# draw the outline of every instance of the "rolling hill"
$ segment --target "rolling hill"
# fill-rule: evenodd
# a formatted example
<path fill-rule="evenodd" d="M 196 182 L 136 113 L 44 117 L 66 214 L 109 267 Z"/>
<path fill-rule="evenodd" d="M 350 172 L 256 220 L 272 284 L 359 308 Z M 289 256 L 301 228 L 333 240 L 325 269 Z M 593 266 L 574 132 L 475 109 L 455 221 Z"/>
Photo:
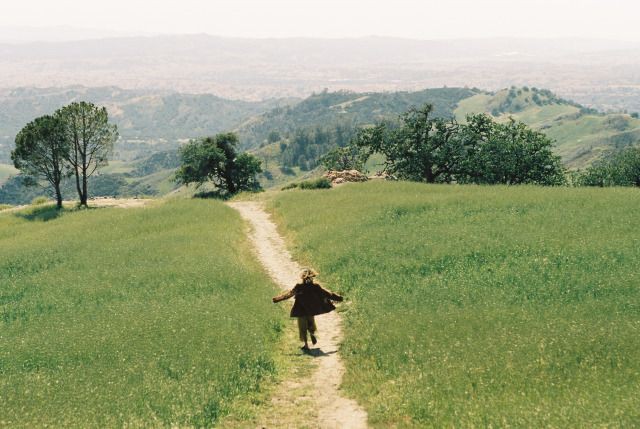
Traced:
<path fill-rule="evenodd" d="M 174 143 L 178 140 L 213 134 L 230 129 L 248 118 L 295 100 L 270 100 L 259 102 L 251 102 L 225 99 L 209 94 L 185 94 L 155 90 L 126 90 L 115 87 L 90 88 L 78 86 L 61 88 L 20 88 L 9 90 L 0 90 L 0 162 L 7 162 L 9 152 L 16 134 L 26 123 L 41 115 L 53 113 L 57 109 L 71 102 L 81 100 L 93 102 L 107 107 L 111 120 L 117 124 L 122 139 L 119 150 L 125 152 L 139 144 L 141 151 L 148 144 L 161 146 L 159 150 L 168 149 L 161 144 Z"/>
<path fill-rule="evenodd" d="M 607 152 L 640 142 L 640 120 L 626 113 L 603 113 L 557 96 L 549 90 L 525 87 L 513 87 L 495 92 L 464 88 L 441 88 L 412 92 L 374 92 L 322 91 L 303 100 L 285 99 L 257 103 L 221 99 L 216 96 L 123 90 L 116 88 L 91 88 L 75 87 L 63 89 L 20 89 L 0 94 L 0 137 L 0 164 L 0 184 L 15 172 L 7 166 L 15 132 L 28 121 L 75 99 L 87 99 L 107 106 L 114 121 L 118 124 L 122 138 L 116 145 L 112 164 L 93 180 L 94 195 L 162 195 L 177 188 L 170 178 L 178 164 L 177 149 L 186 139 L 226 131 L 235 131 L 240 135 L 241 149 L 251 151 L 262 159 L 265 171 L 259 178 L 264 187 L 277 186 L 310 173 L 318 164 L 319 158 L 333 146 L 347 144 L 357 127 L 396 117 L 410 107 L 430 103 L 434 104 L 436 116 L 455 117 L 461 122 L 471 113 L 488 113 L 502 122 L 513 118 L 543 132 L 556 141 L 555 150 L 570 169 L 584 168 Z M 23 189 L 16 179 L 10 179 L 0 190 L 0 202 L 17 204 L 27 202 L 44 191 Z M 74 195 L 69 185 L 69 197 Z"/>
<path fill-rule="evenodd" d="M 556 142 L 555 150 L 562 158 L 564 163 L 570 168 L 582 168 L 590 164 L 605 152 L 640 143 L 640 120 L 628 114 L 618 113 L 605 114 L 582 106 L 573 102 L 559 98 L 549 91 L 524 87 L 505 89 L 492 94 L 488 93 L 477 94 L 460 102 L 455 112 L 457 119 L 463 121 L 467 114 L 482 112 L 491 114 L 499 120 L 504 121 L 511 117 L 543 132 Z"/>

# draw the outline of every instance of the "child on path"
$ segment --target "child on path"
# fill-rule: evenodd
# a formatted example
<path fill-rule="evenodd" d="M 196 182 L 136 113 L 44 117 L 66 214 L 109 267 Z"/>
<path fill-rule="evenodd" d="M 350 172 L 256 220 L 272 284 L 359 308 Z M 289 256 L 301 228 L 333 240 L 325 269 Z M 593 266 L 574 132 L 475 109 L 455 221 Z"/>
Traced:
<path fill-rule="evenodd" d="M 295 297 L 295 302 L 289 316 L 297 318 L 300 338 L 305 343 L 301 348 L 304 352 L 309 350 L 307 335 L 308 330 L 313 346 L 318 342 L 315 336 L 317 329 L 315 322 L 314 316 L 327 313 L 332 311 L 336 308 L 331 301 L 335 301 L 339 302 L 343 301 L 343 297 L 325 289 L 317 283 L 314 282 L 314 277 L 318 274 L 310 269 L 304 269 L 301 274 L 302 283 L 295 284 L 294 288 L 272 299 L 274 303 Z"/>

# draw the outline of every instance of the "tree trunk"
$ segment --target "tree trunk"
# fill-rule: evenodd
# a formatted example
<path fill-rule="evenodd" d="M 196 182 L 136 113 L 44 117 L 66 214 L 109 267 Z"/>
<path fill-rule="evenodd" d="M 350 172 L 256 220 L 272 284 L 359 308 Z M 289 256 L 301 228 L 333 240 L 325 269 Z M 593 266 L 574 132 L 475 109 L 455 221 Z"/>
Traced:
<path fill-rule="evenodd" d="M 233 175 L 231 169 L 231 167 L 225 167 L 224 174 L 224 178 L 227 188 L 227 192 L 230 194 L 235 194 L 237 190 L 234 182 L 233 181 Z"/>
<path fill-rule="evenodd" d="M 87 205 L 88 193 L 86 168 L 83 168 L 82 175 L 82 192 L 80 204 L 85 206 L 86 207 Z"/>
<path fill-rule="evenodd" d="M 73 169 L 75 170 L 76 186 L 76 187 L 80 201 L 82 201 L 82 190 L 80 184 L 80 176 L 78 167 L 77 166 Z"/>
<path fill-rule="evenodd" d="M 55 187 L 56 203 L 57 209 L 62 209 L 62 196 L 59 183 L 58 183 L 53 186 Z"/>

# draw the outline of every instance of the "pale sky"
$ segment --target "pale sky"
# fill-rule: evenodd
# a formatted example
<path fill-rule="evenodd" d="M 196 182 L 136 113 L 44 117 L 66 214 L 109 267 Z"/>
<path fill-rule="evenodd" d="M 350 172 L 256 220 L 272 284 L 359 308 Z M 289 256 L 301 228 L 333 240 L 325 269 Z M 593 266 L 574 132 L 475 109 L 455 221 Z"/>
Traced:
<path fill-rule="evenodd" d="M 0 27 L 43 27 L 64 26 L 113 31 L 129 34 L 205 33 L 224 36 L 257 37 L 355 37 L 371 35 L 404 37 L 422 39 L 497 37 L 581 37 L 640 41 L 640 1 L 636 0 L 287 0 L 99 0 L 0 0 Z"/>

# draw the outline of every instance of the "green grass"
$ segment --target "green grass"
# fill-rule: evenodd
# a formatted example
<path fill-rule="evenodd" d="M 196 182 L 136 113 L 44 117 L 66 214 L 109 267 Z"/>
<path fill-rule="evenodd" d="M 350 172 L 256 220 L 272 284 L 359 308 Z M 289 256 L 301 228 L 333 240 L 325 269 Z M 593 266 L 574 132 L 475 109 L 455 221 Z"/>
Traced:
<path fill-rule="evenodd" d="M 235 212 L 217 201 L 178 200 L 142 209 L 99 209 L 58 211 L 47 205 L 16 213 L 0 213 L 0 427 L 36 427 L 209 426 L 226 414 L 242 413 L 237 404 L 257 395 L 276 370 L 275 347 L 283 327 L 284 310 L 269 302 L 275 288 L 257 265 L 245 237 L 245 226 Z"/>
<path fill-rule="evenodd" d="M 290 232 L 298 257 L 317 268 L 328 287 L 347 296 L 345 329 L 346 339 L 341 350 L 347 367 L 343 388 L 365 406 L 375 427 L 633 427 L 640 421 L 640 288 L 640 236 L 637 225 L 640 197 L 636 189 L 595 189 L 455 186 L 378 182 L 346 185 L 327 192 L 281 192 L 269 204 L 284 230 Z"/>

